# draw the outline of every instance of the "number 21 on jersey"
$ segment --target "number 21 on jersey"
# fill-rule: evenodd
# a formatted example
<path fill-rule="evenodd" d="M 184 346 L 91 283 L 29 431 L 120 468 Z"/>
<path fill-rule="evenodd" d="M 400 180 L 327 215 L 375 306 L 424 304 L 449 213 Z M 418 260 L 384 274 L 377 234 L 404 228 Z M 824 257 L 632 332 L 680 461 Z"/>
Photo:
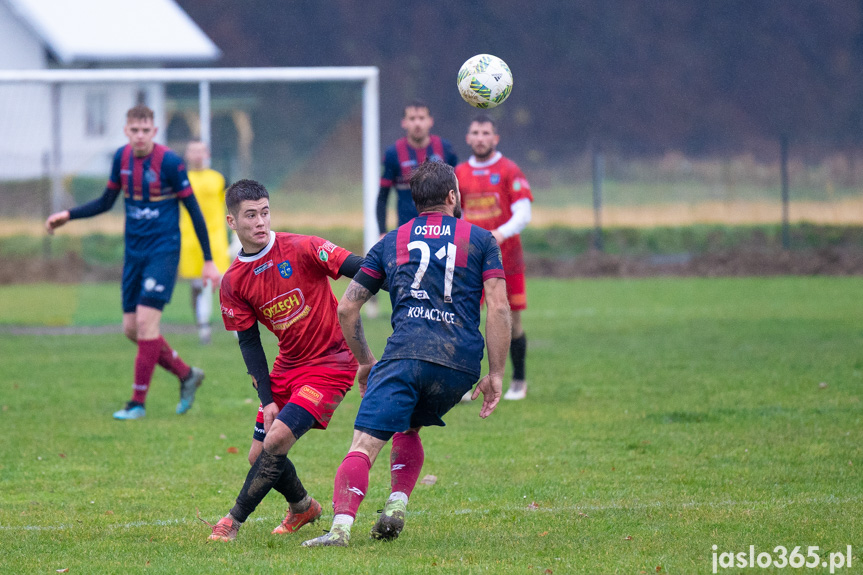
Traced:
<path fill-rule="evenodd" d="M 420 285 L 425 275 L 431 260 L 431 254 L 429 246 L 425 241 L 415 240 L 407 244 L 408 250 L 420 250 L 420 261 L 411 286 L 411 296 L 417 299 L 430 299 L 425 289 L 420 289 Z M 446 259 L 445 263 L 444 284 L 444 303 L 452 303 L 452 288 L 456 257 L 456 245 L 448 241 L 447 245 L 442 247 L 434 254 L 438 260 Z"/>

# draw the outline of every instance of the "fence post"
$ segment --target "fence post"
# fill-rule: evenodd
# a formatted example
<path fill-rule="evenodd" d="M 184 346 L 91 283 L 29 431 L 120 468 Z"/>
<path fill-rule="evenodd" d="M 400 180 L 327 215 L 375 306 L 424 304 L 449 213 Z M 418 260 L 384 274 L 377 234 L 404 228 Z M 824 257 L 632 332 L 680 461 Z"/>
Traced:
<path fill-rule="evenodd" d="M 787 135 L 782 135 L 780 140 L 781 156 L 781 190 L 782 212 L 782 246 L 784 250 L 788 250 L 790 246 L 789 213 L 789 189 L 788 166 L 788 150 L 789 144 Z"/>
<path fill-rule="evenodd" d="M 45 149 L 42 156 L 42 172 L 39 184 L 40 191 L 42 198 L 42 215 L 43 222 L 51 215 L 52 211 L 51 170 L 51 153 Z M 50 259 L 51 239 L 48 234 L 43 233 L 42 252 L 45 259 Z"/>
<path fill-rule="evenodd" d="M 199 83 L 199 118 L 200 132 L 198 135 L 199 139 L 210 149 L 212 149 L 211 142 L 211 128 L 212 122 L 211 105 L 210 82 L 205 80 Z"/>
<path fill-rule="evenodd" d="M 56 212 L 63 209 L 64 199 L 64 192 L 62 166 L 62 145 L 61 128 L 62 124 L 61 115 L 61 101 L 62 93 L 60 84 L 56 82 L 50 83 L 51 103 L 51 130 L 52 134 L 51 159 L 51 179 L 52 201 L 52 211 Z"/>
<path fill-rule="evenodd" d="M 593 150 L 592 163 L 593 189 L 594 225 L 593 240 L 593 248 L 598 251 L 603 251 L 603 243 L 601 219 L 602 203 L 602 184 L 604 176 L 604 159 L 600 146 L 595 146 Z"/>

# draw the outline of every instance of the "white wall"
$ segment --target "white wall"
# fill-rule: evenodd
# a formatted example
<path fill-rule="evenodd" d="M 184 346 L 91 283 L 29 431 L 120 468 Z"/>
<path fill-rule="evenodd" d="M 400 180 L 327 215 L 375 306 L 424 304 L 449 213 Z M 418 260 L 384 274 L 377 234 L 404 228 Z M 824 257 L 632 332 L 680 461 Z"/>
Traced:
<path fill-rule="evenodd" d="M 113 152 L 126 141 L 123 132 L 126 111 L 136 103 L 138 92 L 144 90 L 147 94 L 147 103 L 155 112 L 157 125 L 164 130 L 163 121 L 165 117 L 164 88 L 161 84 L 83 85 L 64 85 L 61 91 L 61 122 L 62 170 L 65 175 L 89 175 L 107 178 Z M 44 156 L 52 151 L 52 127 L 51 92 L 48 86 L 36 84 L 0 85 L 0 180 L 39 178 L 44 174 Z M 47 69 L 46 49 L 38 38 L 0 0 L 0 69 Z M 87 134 L 87 95 L 97 93 L 104 94 L 106 99 L 105 128 L 103 135 Z M 157 141 L 164 142 L 164 132 L 157 135 Z"/>
<path fill-rule="evenodd" d="M 147 94 L 147 104 L 154 110 L 156 117 L 156 124 L 160 129 L 156 140 L 164 143 L 164 87 L 159 84 L 133 85 L 126 84 L 100 85 L 87 84 L 64 86 L 61 110 L 62 118 L 62 143 L 63 153 L 62 166 L 65 174 L 96 176 L 107 179 L 113 155 L 117 148 L 127 142 L 123 132 L 126 111 L 135 104 L 138 92 L 144 90 Z M 105 132 L 102 136 L 87 134 L 87 99 L 90 94 L 102 94 L 106 97 L 107 103 Z"/>
<path fill-rule="evenodd" d="M 50 143 L 50 119 L 46 114 L 49 102 L 49 92 L 47 87 L 36 85 L 0 86 L 0 155 L 0 177 L 11 178 L 32 177 L 42 172 L 42 155 L 47 150 L 46 143 Z M 44 69 L 47 65 L 46 54 L 38 38 L 26 28 L 4 3 L 0 1 L 0 69 Z"/>
<path fill-rule="evenodd" d="M 0 2 L 0 69 L 41 69 L 47 67 L 47 58 L 41 42 L 36 35 L 29 30 L 7 6 L 4 2 Z"/>
<path fill-rule="evenodd" d="M 61 125 L 61 167 L 64 175 L 82 175 L 107 177 L 114 151 L 127 141 L 123 133 L 126 111 L 136 103 L 138 93 L 141 89 L 147 93 L 147 103 L 156 113 L 156 124 L 160 129 L 156 140 L 164 144 L 165 128 L 164 88 L 161 84 L 131 85 L 127 84 L 101 85 L 62 85 L 60 103 Z M 39 178 L 44 174 L 44 155 L 52 152 L 52 119 L 50 87 L 35 85 L 0 86 L 0 180 Z M 103 94 L 106 101 L 104 134 L 87 134 L 87 99 L 90 94 Z"/>
<path fill-rule="evenodd" d="M 0 179 L 21 179 L 39 177 L 43 172 L 43 154 L 50 152 L 50 103 L 48 87 L 37 85 L 7 86 L 0 86 L 0 160 Z"/>

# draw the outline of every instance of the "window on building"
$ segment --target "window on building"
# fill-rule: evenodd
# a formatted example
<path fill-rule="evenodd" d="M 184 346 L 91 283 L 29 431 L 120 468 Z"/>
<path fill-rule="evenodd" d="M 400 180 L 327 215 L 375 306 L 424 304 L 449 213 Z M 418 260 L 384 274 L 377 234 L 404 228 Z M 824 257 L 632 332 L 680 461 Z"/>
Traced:
<path fill-rule="evenodd" d="M 85 103 L 86 113 L 86 135 L 90 137 L 100 137 L 105 135 L 107 130 L 108 99 L 106 93 L 102 92 L 91 92 L 86 95 Z"/>

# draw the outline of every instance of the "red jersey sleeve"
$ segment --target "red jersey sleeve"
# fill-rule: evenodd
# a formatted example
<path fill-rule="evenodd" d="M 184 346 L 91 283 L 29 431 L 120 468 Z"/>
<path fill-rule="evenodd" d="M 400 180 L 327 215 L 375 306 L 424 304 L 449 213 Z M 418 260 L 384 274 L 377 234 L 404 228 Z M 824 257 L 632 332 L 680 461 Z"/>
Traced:
<path fill-rule="evenodd" d="M 326 275 L 334 279 L 339 277 L 339 269 L 351 252 L 329 241 L 319 237 L 309 236 L 307 247 L 312 260 L 319 269 Z"/>
<path fill-rule="evenodd" d="M 233 276 L 228 271 L 222 279 L 220 290 L 220 304 L 222 317 L 226 330 L 231 331 L 243 331 L 252 327 L 257 322 L 257 318 L 252 307 L 235 292 L 233 284 Z"/>
<path fill-rule="evenodd" d="M 520 168 L 513 162 L 509 162 L 507 173 L 508 183 L 509 201 L 510 205 L 522 199 L 526 199 L 533 201 L 530 185 Z"/>

